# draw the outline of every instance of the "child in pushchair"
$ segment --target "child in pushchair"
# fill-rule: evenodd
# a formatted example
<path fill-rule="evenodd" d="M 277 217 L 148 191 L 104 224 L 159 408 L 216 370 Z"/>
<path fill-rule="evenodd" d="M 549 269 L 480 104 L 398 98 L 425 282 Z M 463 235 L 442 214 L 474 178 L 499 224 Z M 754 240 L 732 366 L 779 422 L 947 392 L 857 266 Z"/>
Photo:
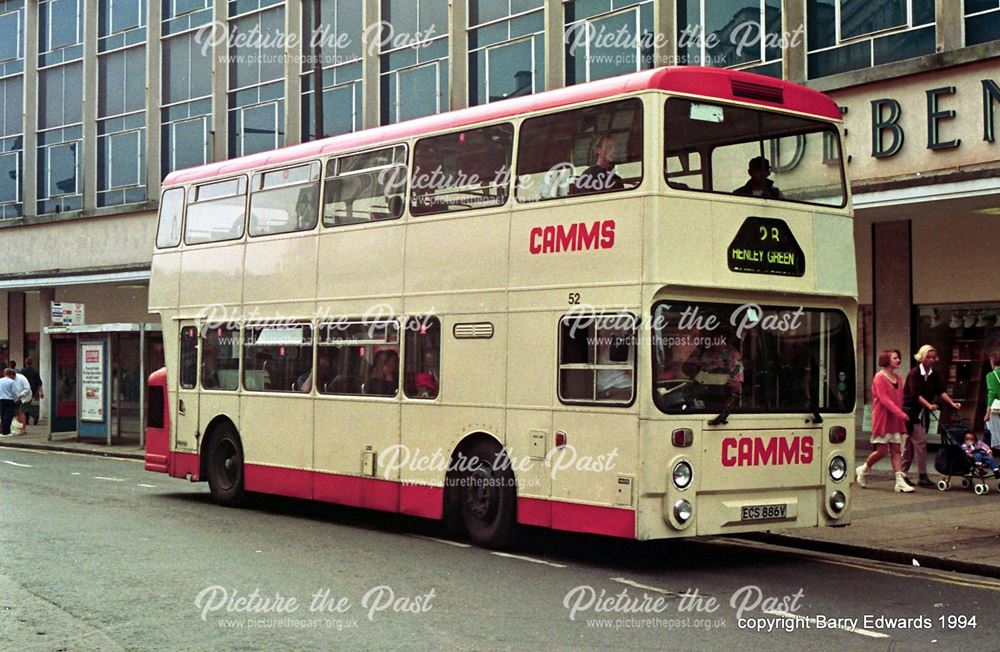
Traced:
<path fill-rule="evenodd" d="M 978 441 L 973 433 L 964 428 L 952 428 L 942 431 L 942 446 L 937 455 L 934 464 L 937 471 L 944 477 L 938 483 L 938 489 L 944 491 L 950 488 L 950 481 L 953 476 L 960 476 L 963 488 L 973 487 L 976 495 L 983 495 L 989 492 L 988 477 L 1000 478 L 997 463 L 989 447 L 984 443 Z"/>

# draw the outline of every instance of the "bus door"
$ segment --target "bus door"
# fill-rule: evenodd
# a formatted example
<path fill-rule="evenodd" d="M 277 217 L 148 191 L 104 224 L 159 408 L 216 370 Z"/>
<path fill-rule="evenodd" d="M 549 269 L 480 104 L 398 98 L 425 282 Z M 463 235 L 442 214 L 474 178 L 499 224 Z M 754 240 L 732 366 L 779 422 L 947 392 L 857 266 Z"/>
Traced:
<path fill-rule="evenodd" d="M 182 322 L 180 330 L 179 357 L 179 376 L 177 380 L 176 400 L 171 405 L 173 416 L 173 450 L 182 450 L 197 451 L 201 434 L 198 429 L 199 419 L 199 392 L 197 386 L 197 375 L 199 356 L 199 348 L 198 327 L 191 322 Z"/>

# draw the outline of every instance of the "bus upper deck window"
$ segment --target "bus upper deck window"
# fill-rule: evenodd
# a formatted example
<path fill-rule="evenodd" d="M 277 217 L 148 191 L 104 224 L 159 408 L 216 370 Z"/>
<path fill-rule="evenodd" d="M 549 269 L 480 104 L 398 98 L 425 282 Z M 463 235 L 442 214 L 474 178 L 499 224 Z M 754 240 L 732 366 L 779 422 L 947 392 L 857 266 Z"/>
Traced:
<path fill-rule="evenodd" d="M 159 222 L 156 240 L 156 248 L 169 248 L 180 244 L 182 216 L 184 203 L 184 188 L 171 188 L 164 192 L 161 201 Z"/>

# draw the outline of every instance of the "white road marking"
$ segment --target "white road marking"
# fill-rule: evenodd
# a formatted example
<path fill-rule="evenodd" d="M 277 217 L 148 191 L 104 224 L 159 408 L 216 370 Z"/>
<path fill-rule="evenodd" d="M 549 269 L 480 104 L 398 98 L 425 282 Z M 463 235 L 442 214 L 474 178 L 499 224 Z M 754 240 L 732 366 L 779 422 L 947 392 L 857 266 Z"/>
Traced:
<path fill-rule="evenodd" d="M 109 477 L 99 476 L 93 476 L 93 480 L 94 479 L 117 482 L 122 482 L 126 479 Z"/>
<path fill-rule="evenodd" d="M 7 460 L 4 460 L 4 464 L 5 463 L 12 466 L 26 468 L 33 468 L 32 465 L 19 463 Z"/>
<path fill-rule="evenodd" d="M 139 483 L 139 484 L 136 485 L 140 487 L 151 488 L 156 488 L 156 486 L 155 485 Z"/>
<path fill-rule="evenodd" d="M 491 554 L 502 557 L 508 558 L 517 559 L 537 564 L 545 565 L 557 568 L 566 568 L 565 565 L 520 555 L 498 552 L 492 552 Z"/>
<path fill-rule="evenodd" d="M 670 596 L 677 597 L 681 597 L 677 593 L 661 588 L 643 584 L 634 581 L 619 577 L 609 578 L 612 581 L 629 586 Z"/>
<path fill-rule="evenodd" d="M 889 635 L 882 633 L 860 628 L 835 627 L 840 630 L 865 636 L 872 638 L 881 639 L 890 638 Z M 784 611 L 774 610 L 765 610 L 763 613 L 787 618 L 800 619 L 814 624 L 818 622 L 817 618 L 792 613 Z"/>
<path fill-rule="evenodd" d="M 407 535 L 413 538 L 417 538 L 435 542 L 462 548 L 468 548 L 472 546 L 469 544 L 453 541 L 432 537 L 420 535 L 411 534 Z"/>
<path fill-rule="evenodd" d="M 78 476 L 82 475 L 81 474 L 80 472 L 72 472 L 71 475 Z"/>

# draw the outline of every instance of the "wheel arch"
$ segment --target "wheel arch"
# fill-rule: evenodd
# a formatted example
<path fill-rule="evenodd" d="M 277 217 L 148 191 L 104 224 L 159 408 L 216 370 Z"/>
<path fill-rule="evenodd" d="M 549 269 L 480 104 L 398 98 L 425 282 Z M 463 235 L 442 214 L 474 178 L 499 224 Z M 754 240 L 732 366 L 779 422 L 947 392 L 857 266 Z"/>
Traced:
<path fill-rule="evenodd" d="M 205 426 L 205 433 L 201 440 L 199 448 L 199 480 L 203 481 L 207 480 L 207 457 L 206 452 L 207 446 L 220 428 L 228 426 L 236 433 L 238 443 L 242 450 L 242 439 L 240 432 L 233 419 L 224 413 L 216 416 Z"/>

